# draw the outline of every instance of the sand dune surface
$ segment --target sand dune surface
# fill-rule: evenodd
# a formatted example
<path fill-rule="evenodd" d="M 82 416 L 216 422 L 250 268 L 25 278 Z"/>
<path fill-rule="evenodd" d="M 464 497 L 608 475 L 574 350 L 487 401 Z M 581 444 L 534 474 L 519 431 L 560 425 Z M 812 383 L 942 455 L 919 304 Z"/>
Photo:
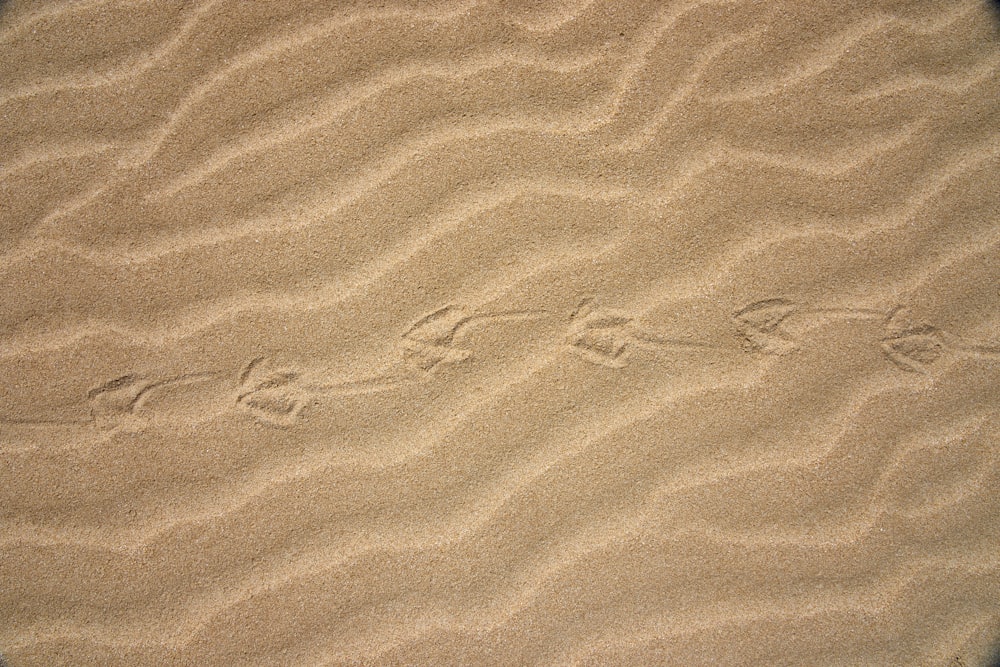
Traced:
<path fill-rule="evenodd" d="M 988 665 L 1000 643 L 1000 11 L 984 0 L 552 2 L 10 0 L 0 5 L 0 662 L 10 667 L 72 665 Z"/>

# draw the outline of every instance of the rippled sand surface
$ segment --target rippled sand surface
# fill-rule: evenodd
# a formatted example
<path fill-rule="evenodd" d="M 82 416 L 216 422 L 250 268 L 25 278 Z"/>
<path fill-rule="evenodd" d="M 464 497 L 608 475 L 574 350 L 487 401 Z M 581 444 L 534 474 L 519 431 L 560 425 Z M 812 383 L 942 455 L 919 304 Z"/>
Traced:
<path fill-rule="evenodd" d="M 0 649 L 10 667 L 64 665 L 985 665 L 1000 636 L 1000 12 L 983 0 L 562 2 L 431 2 L 12 0 L 0 4 Z"/>

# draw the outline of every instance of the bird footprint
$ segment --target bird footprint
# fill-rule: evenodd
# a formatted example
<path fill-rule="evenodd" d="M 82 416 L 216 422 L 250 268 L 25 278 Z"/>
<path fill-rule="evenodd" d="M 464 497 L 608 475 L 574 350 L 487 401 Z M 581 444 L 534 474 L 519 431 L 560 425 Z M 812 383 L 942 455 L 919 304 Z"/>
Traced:
<path fill-rule="evenodd" d="M 456 346 L 455 339 L 463 329 L 477 323 L 503 321 L 530 320 L 550 315 L 550 311 L 540 310 L 518 310 L 477 313 L 471 312 L 465 307 L 451 304 L 430 313 L 413 324 L 402 336 L 405 362 L 413 369 L 426 374 L 446 365 L 459 363 L 472 357 L 472 351 Z"/>
<path fill-rule="evenodd" d="M 951 345 L 960 346 L 960 341 L 937 327 L 925 323 L 915 324 L 910 323 L 908 310 L 897 308 L 890 313 L 886 321 L 886 332 L 880 342 L 884 356 L 899 369 L 907 372 L 926 373 L 929 366 L 941 358 Z"/>
<path fill-rule="evenodd" d="M 405 362 L 414 369 L 423 372 L 431 372 L 442 365 L 458 363 L 471 357 L 472 351 L 454 347 L 454 339 L 459 330 L 474 317 L 460 306 L 448 305 L 431 313 L 414 323 L 402 336 Z"/>
<path fill-rule="evenodd" d="M 883 321 L 884 332 L 879 342 L 884 356 L 896 367 L 907 372 L 926 373 L 930 367 L 948 352 L 980 357 L 1000 358 L 1000 349 L 988 345 L 968 343 L 959 337 L 927 323 L 914 324 L 909 319 L 909 312 L 901 306 L 888 311 L 864 308 L 807 308 L 784 299 L 770 299 L 756 302 L 736 312 L 733 317 L 747 349 L 778 355 L 786 354 L 799 348 L 797 342 L 780 328 L 792 317 L 809 316 L 824 318 L 846 318 Z"/>
<path fill-rule="evenodd" d="M 588 298 L 583 300 L 570 317 L 570 326 L 567 338 L 571 350 L 587 361 L 611 368 L 621 368 L 627 365 L 627 358 L 632 348 L 641 348 L 661 353 L 671 353 L 686 350 L 712 350 L 711 345 L 683 340 L 668 338 L 639 325 L 634 318 L 619 311 L 597 306 L 594 299 Z"/>
<path fill-rule="evenodd" d="M 251 361 L 244 369 L 239 378 L 239 392 L 236 399 L 236 404 L 258 422 L 274 426 L 285 427 L 292 425 L 309 402 L 309 393 L 297 385 L 301 377 L 298 371 L 286 369 L 268 370 L 265 357 L 258 357 Z"/>
<path fill-rule="evenodd" d="M 779 329 L 780 325 L 788 318 L 800 310 L 799 306 L 785 299 L 769 299 L 753 303 L 734 313 L 733 317 L 746 348 L 751 351 L 760 351 L 768 354 L 783 355 L 794 351 L 799 348 L 797 342 Z"/>
<path fill-rule="evenodd" d="M 570 317 L 570 325 L 567 340 L 572 351 L 586 361 L 611 368 L 624 368 L 627 364 L 627 350 L 632 337 L 627 327 L 632 323 L 633 318 L 622 313 L 598 307 L 592 297 L 583 300 Z"/>
<path fill-rule="evenodd" d="M 91 419 L 99 427 L 106 428 L 116 425 L 133 412 L 134 408 L 151 384 L 138 375 L 130 374 L 116 378 L 88 391 L 87 398 L 90 407 Z"/>

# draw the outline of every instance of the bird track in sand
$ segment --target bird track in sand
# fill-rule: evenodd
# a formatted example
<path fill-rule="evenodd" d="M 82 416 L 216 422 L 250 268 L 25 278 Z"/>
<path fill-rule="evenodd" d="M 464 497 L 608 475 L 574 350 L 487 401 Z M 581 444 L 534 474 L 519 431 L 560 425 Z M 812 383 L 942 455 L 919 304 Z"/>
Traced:
<path fill-rule="evenodd" d="M 399 337 L 401 359 L 393 367 L 340 379 L 326 377 L 321 371 L 274 366 L 269 358 L 259 355 L 242 367 L 235 379 L 227 381 L 224 371 L 206 370 L 156 377 L 135 373 L 124 374 L 90 389 L 80 401 L 64 408 L 77 408 L 81 416 L 64 419 L 13 415 L 0 418 L 0 425 L 51 426 L 110 429 L 129 424 L 141 426 L 155 409 L 146 408 L 151 395 L 176 393 L 214 381 L 222 381 L 229 404 L 260 424 L 281 428 L 293 427 L 310 405 L 318 404 L 325 398 L 377 394 L 433 380 L 438 371 L 473 359 L 473 350 L 458 341 L 467 330 L 510 322 L 559 319 L 559 314 L 553 310 L 531 309 L 478 312 L 462 305 L 448 304 L 417 319 Z M 905 308 L 828 307 L 800 304 L 781 297 L 756 301 L 732 313 L 743 355 L 787 355 L 799 349 L 802 341 L 790 330 L 795 323 L 807 327 L 838 320 L 882 323 L 881 335 L 876 341 L 884 357 L 898 369 L 912 373 L 927 373 L 932 365 L 945 355 L 1000 360 L 1000 345 L 968 340 L 925 322 L 913 322 Z M 562 341 L 564 348 L 586 363 L 612 369 L 626 368 L 637 350 L 646 351 L 652 359 L 683 355 L 735 353 L 731 348 L 712 343 L 668 336 L 643 324 L 624 311 L 602 306 L 592 297 L 586 297 L 569 315 Z"/>

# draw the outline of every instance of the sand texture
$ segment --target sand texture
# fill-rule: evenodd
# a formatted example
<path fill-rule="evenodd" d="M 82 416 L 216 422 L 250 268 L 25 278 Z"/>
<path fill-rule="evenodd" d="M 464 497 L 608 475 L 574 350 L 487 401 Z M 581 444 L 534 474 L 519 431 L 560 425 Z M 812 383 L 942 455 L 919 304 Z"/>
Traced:
<path fill-rule="evenodd" d="M 10 0 L 0 3 L 0 658 L 11 667 L 218 665 L 922 665 L 964 667 L 987 664 L 1000 636 L 1000 15 L 987 0 L 718 0 L 494 2 L 263 0 Z"/>

